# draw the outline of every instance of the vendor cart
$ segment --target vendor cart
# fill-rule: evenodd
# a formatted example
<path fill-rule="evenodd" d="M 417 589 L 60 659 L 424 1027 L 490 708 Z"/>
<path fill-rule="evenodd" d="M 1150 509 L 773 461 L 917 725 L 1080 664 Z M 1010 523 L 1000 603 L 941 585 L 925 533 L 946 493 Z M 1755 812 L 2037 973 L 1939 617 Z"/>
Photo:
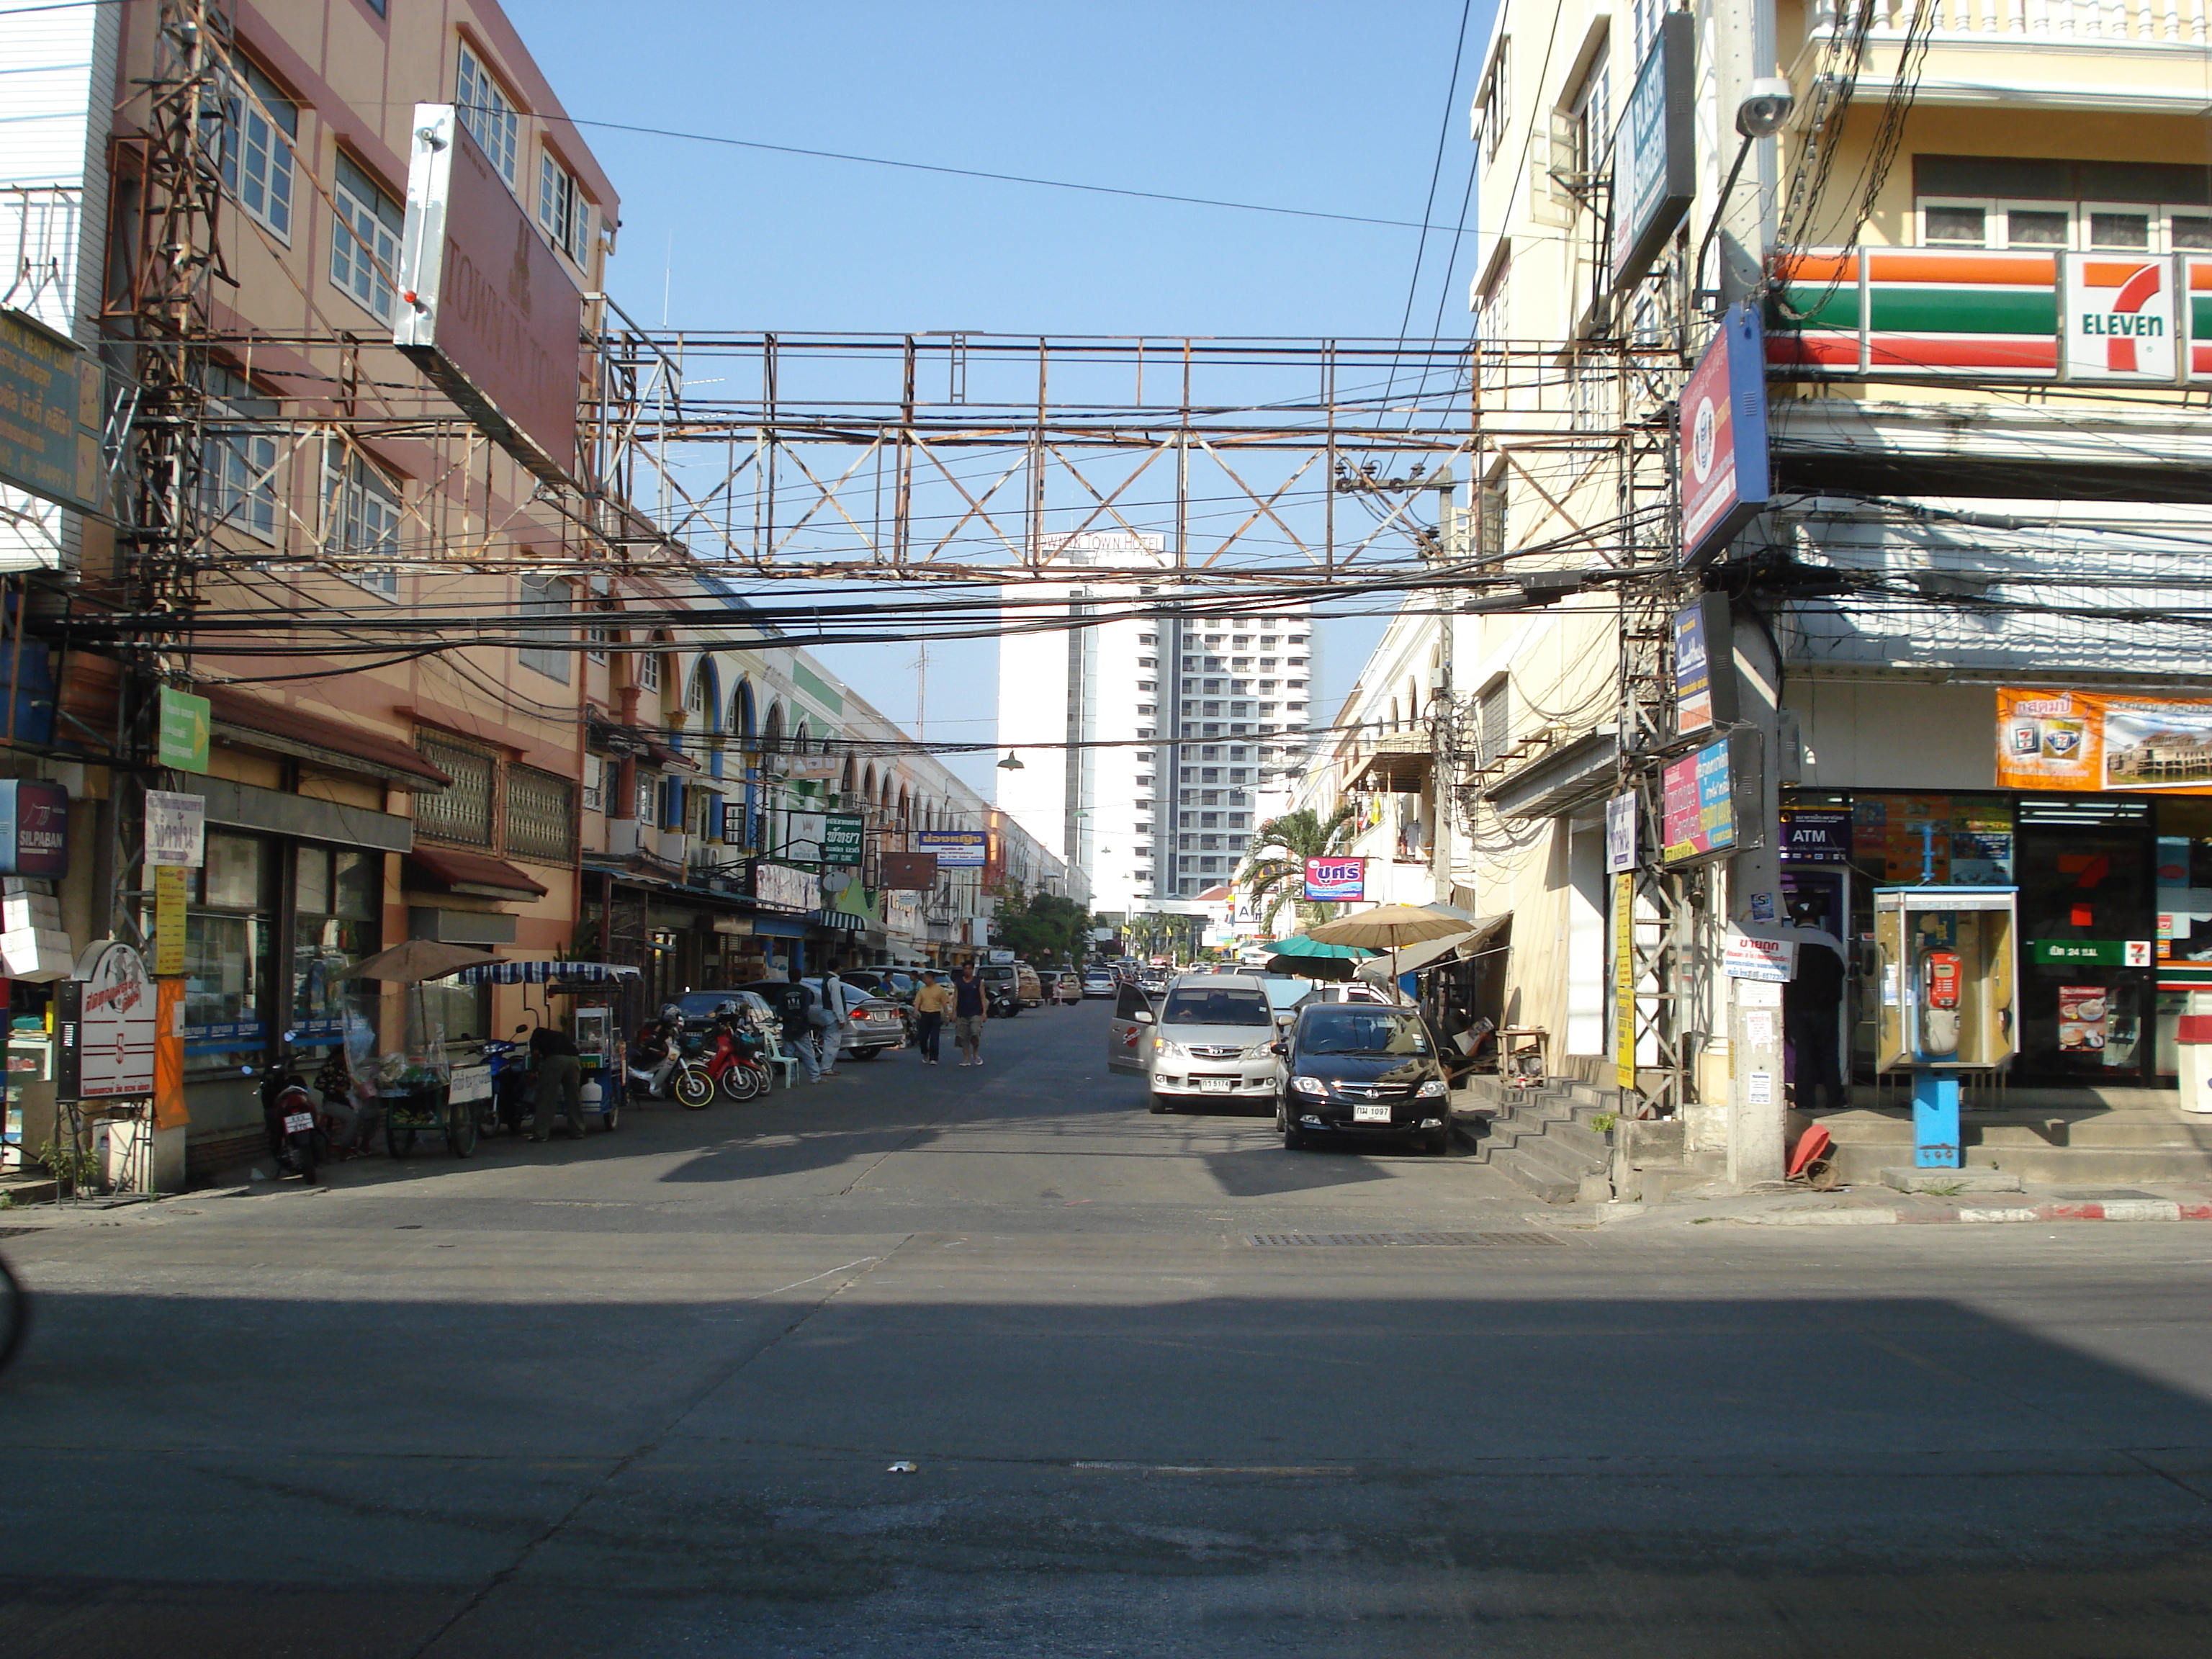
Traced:
<path fill-rule="evenodd" d="M 585 1088 L 584 1109 L 610 1132 L 618 1127 L 626 1092 L 627 1036 L 636 1023 L 634 1005 L 642 990 L 641 971 L 633 966 L 556 958 L 501 961 L 470 967 L 457 975 L 465 983 L 543 985 L 548 996 L 573 999 L 570 1032 L 578 1049 Z M 526 1034 L 526 1027 L 518 1031 L 518 1048 Z"/>
<path fill-rule="evenodd" d="M 441 1030 L 434 1031 L 426 1014 L 418 1048 L 353 1059 L 356 1079 L 375 1096 L 383 1116 L 386 1151 L 394 1158 L 408 1155 L 422 1134 L 441 1134 L 453 1157 L 465 1158 L 475 1152 L 478 1137 L 476 1066 L 465 1063 L 458 1079 Z M 440 942 L 410 939 L 354 965 L 343 977 L 416 985 L 439 978 L 488 960 L 483 951 Z"/>

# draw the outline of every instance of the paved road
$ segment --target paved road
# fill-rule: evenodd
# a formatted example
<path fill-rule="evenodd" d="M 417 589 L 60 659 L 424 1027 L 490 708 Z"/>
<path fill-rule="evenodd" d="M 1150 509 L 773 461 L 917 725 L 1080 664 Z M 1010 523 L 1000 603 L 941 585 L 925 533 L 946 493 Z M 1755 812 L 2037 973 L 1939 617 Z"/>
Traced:
<path fill-rule="evenodd" d="M 343 1165 L 329 1191 L 285 1188 L 62 1219 L 4 1245 L 44 1298 L 30 1358 L 1 1388 L 0 1655 L 382 1659 L 608 1655 L 942 1656 L 2198 1656 L 2212 1649 L 2212 1336 L 2206 1328 L 2212 1228 L 1573 1231 L 1464 1159 L 1282 1152 L 1261 1119 L 1147 1116 L 1133 1084 L 1103 1073 L 1103 1004 L 994 1024 L 981 1072 L 896 1057 L 761 1104 L 646 1114 L 586 1143 Z M 1254 1243 L 1256 1237 L 1430 1232 L 1504 1236 L 1444 1247 Z"/>

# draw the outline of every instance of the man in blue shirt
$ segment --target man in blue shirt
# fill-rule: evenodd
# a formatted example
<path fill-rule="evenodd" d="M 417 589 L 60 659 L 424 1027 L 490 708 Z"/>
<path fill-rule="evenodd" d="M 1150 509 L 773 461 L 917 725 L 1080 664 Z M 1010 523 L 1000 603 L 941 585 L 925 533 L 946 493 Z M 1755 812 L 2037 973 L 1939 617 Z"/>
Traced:
<path fill-rule="evenodd" d="M 964 1066 L 982 1065 L 980 1051 L 986 1016 L 985 991 L 972 963 L 963 963 L 957 971 L 953 986 L 956 1038 L 963 1055 L 960 1064 Z"/>

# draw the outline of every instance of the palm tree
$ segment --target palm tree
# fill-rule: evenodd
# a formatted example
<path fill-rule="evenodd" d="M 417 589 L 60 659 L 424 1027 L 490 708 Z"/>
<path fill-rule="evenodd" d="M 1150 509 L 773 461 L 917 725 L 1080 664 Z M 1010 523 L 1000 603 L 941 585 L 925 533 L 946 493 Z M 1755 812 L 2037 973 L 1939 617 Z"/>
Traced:
<path fill-rule="evenodd" d="M 1311 808 L 1304 808 L 1267 820 L 1255 830 L 1237 882 L 1255 902 L 1264 901 L 1261 924 L 1271 932 L 1281 908 L 1301 892 L 1307 859 L 1340 853 L 1354 836 L 1355 807 L 1346 803 L 1324 819 Z M 1322 916 L 1321 906 L 1298 903 L 1298 914 L 1311 921 Z"/>

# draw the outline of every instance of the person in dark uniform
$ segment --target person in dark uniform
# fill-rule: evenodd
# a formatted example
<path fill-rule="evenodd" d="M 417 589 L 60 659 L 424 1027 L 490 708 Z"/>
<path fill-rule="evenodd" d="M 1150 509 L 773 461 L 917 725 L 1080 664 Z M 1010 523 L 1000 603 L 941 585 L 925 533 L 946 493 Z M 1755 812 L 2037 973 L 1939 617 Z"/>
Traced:
<path fill-rule="evenodd" d="M 579 1140 L 584 1137 L 580 1057 L 575 1043 L 566 1033 L 550 1025 L 542 1025 L 532 1033 L 528 1045 L 536 1077 L 536 1091 L 531 1139 L 540 1143 L 549 1139 L 556 1098 L 568 1124 L 568 1137 Z"/>
<path fill-rule="evenodd" d="M 1792 933 L 1798 945 L 1796 975 L 1784 986 L 1784 1030 L 1792 1054 L 1792 1086 L 1796 1108 L 1808 1112 L 1820 1109 L 1823 1097 L 1829 1107 L 1839 1109 L 1850 1103 L 1838 1063 L 1841 1012 L 1846 980 L 1843 943 L 1820 925 L 1819 902 L 1802 898 L 1791 905 Z"/>

